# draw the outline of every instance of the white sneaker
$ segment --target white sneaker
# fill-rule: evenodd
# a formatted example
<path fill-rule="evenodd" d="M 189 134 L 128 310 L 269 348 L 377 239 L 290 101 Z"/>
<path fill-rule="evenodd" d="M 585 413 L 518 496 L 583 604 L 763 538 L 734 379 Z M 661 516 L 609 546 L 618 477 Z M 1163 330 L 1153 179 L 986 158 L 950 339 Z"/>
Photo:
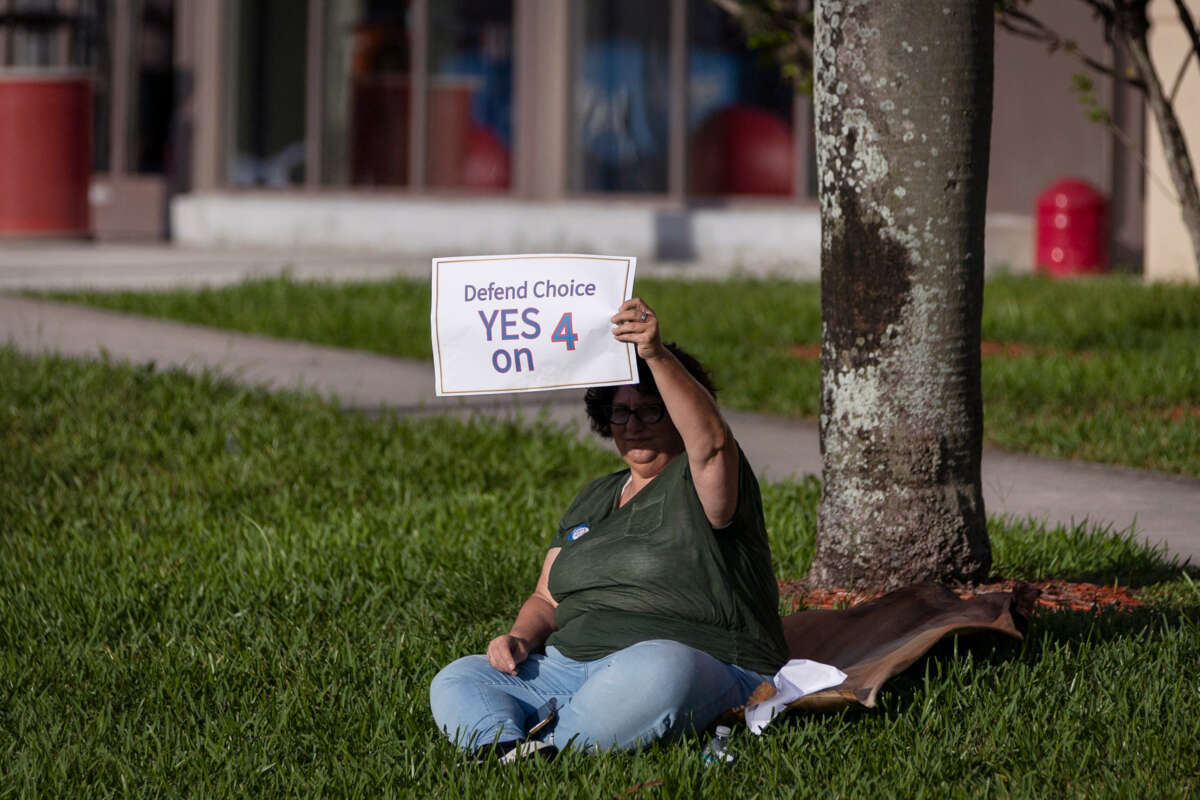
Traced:
<path fill-rule="evenodd" d="M 552 744 L 535 740 L 525 740 L 499 758 L 499 763 L 512 763 L 526 758 L 537 757 L 548 760 L 554 757 L 559 750 Z"/>

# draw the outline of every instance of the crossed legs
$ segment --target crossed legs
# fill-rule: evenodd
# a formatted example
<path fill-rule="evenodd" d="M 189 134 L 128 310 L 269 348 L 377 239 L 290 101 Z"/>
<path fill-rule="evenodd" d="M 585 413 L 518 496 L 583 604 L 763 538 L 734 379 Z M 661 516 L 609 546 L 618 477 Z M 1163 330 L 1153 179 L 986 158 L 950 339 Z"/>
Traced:
<path fill-rule="evenodd" d="M 550 698 L 556 699 L 559 717 L 549 734 L 537 736 L 558 746 L 585 749 L 631 748 L 660 739 L 670 740 L 691 730 L 703 730 L 724 710 L 742 704 L 765 676 L 721 661 L 698 650 L 667 640 L 644 641 L 591 662 L 574 661 L 550 646 L 545 655 L 533 655 L 519 666 L 516 677 L 497 671 L 480 654 L 461 658 L 441 670 L 431 683 L 430 698 L 435 723 L 462 748 L 470 748 L 522 739 Z"/>

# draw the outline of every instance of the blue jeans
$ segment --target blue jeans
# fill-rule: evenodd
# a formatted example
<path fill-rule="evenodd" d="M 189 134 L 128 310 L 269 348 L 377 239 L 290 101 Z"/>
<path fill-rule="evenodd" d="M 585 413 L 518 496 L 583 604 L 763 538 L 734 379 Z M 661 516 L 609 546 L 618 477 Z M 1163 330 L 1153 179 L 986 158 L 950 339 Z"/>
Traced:
<path fill-rule="evenodd" d="M 745 703 L 752 691 L 768 677 L 724 662 L 697 650 L 667 639 L 641 642 L 594 661 L 576 661 L 547 646 L 545 655 L 535 654 L 518 666 L 516 677 L 492 668 L 484 655 L 464 656 L 442 669 L 432 681 L 430 692 L 431 709 L 438 727 L 463 749 L 524 738 L 529 727 L 537 721 L 537 712 L 553 697 L 558 705 L 558 721 L 535 738 L 553 743 L 561 749 L 628 749 L 660 739 L 668 740 L 692 730 L 703 730 L 725 710 Z"/>

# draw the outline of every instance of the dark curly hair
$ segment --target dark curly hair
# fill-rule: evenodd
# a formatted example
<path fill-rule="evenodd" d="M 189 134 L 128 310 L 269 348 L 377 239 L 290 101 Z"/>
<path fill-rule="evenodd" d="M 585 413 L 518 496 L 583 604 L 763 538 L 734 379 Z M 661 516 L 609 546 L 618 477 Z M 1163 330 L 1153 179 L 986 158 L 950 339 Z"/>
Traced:
<path fill-rule="evenodd" d="M 612 436 L 611 424 L 608 419 L 608 410 L 619 387 L 615 386 L 590 387 L 585 394 L 585 405 L 592 429 L 601 437 L 608 438 Z M 674 355 L 691 376 L 716 399 L 717 391 L 711 377 L 698 359 L 674 343 L 664 343 L 665 348 Z M 661 397 L 652 373 L 647 363 L 637 356 L 638 382 L 635 387 L 642 395 Z"/>

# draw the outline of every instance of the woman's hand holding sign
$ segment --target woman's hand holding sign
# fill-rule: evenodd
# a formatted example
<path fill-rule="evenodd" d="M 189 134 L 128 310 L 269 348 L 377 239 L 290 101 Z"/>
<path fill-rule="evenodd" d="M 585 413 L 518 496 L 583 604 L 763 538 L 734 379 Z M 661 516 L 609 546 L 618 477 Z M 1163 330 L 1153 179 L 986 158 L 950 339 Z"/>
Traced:
<path fill-rule="evenodd" d="M 637 348 L 637 355 L 648 362 L 668 354 L 661 338 L 658 318 L 650 307 L 640 298 L 635 297 L 623 303 L 616 314 L 611 318 L 614 336 L 618 341 L 635 344 Z"/>

